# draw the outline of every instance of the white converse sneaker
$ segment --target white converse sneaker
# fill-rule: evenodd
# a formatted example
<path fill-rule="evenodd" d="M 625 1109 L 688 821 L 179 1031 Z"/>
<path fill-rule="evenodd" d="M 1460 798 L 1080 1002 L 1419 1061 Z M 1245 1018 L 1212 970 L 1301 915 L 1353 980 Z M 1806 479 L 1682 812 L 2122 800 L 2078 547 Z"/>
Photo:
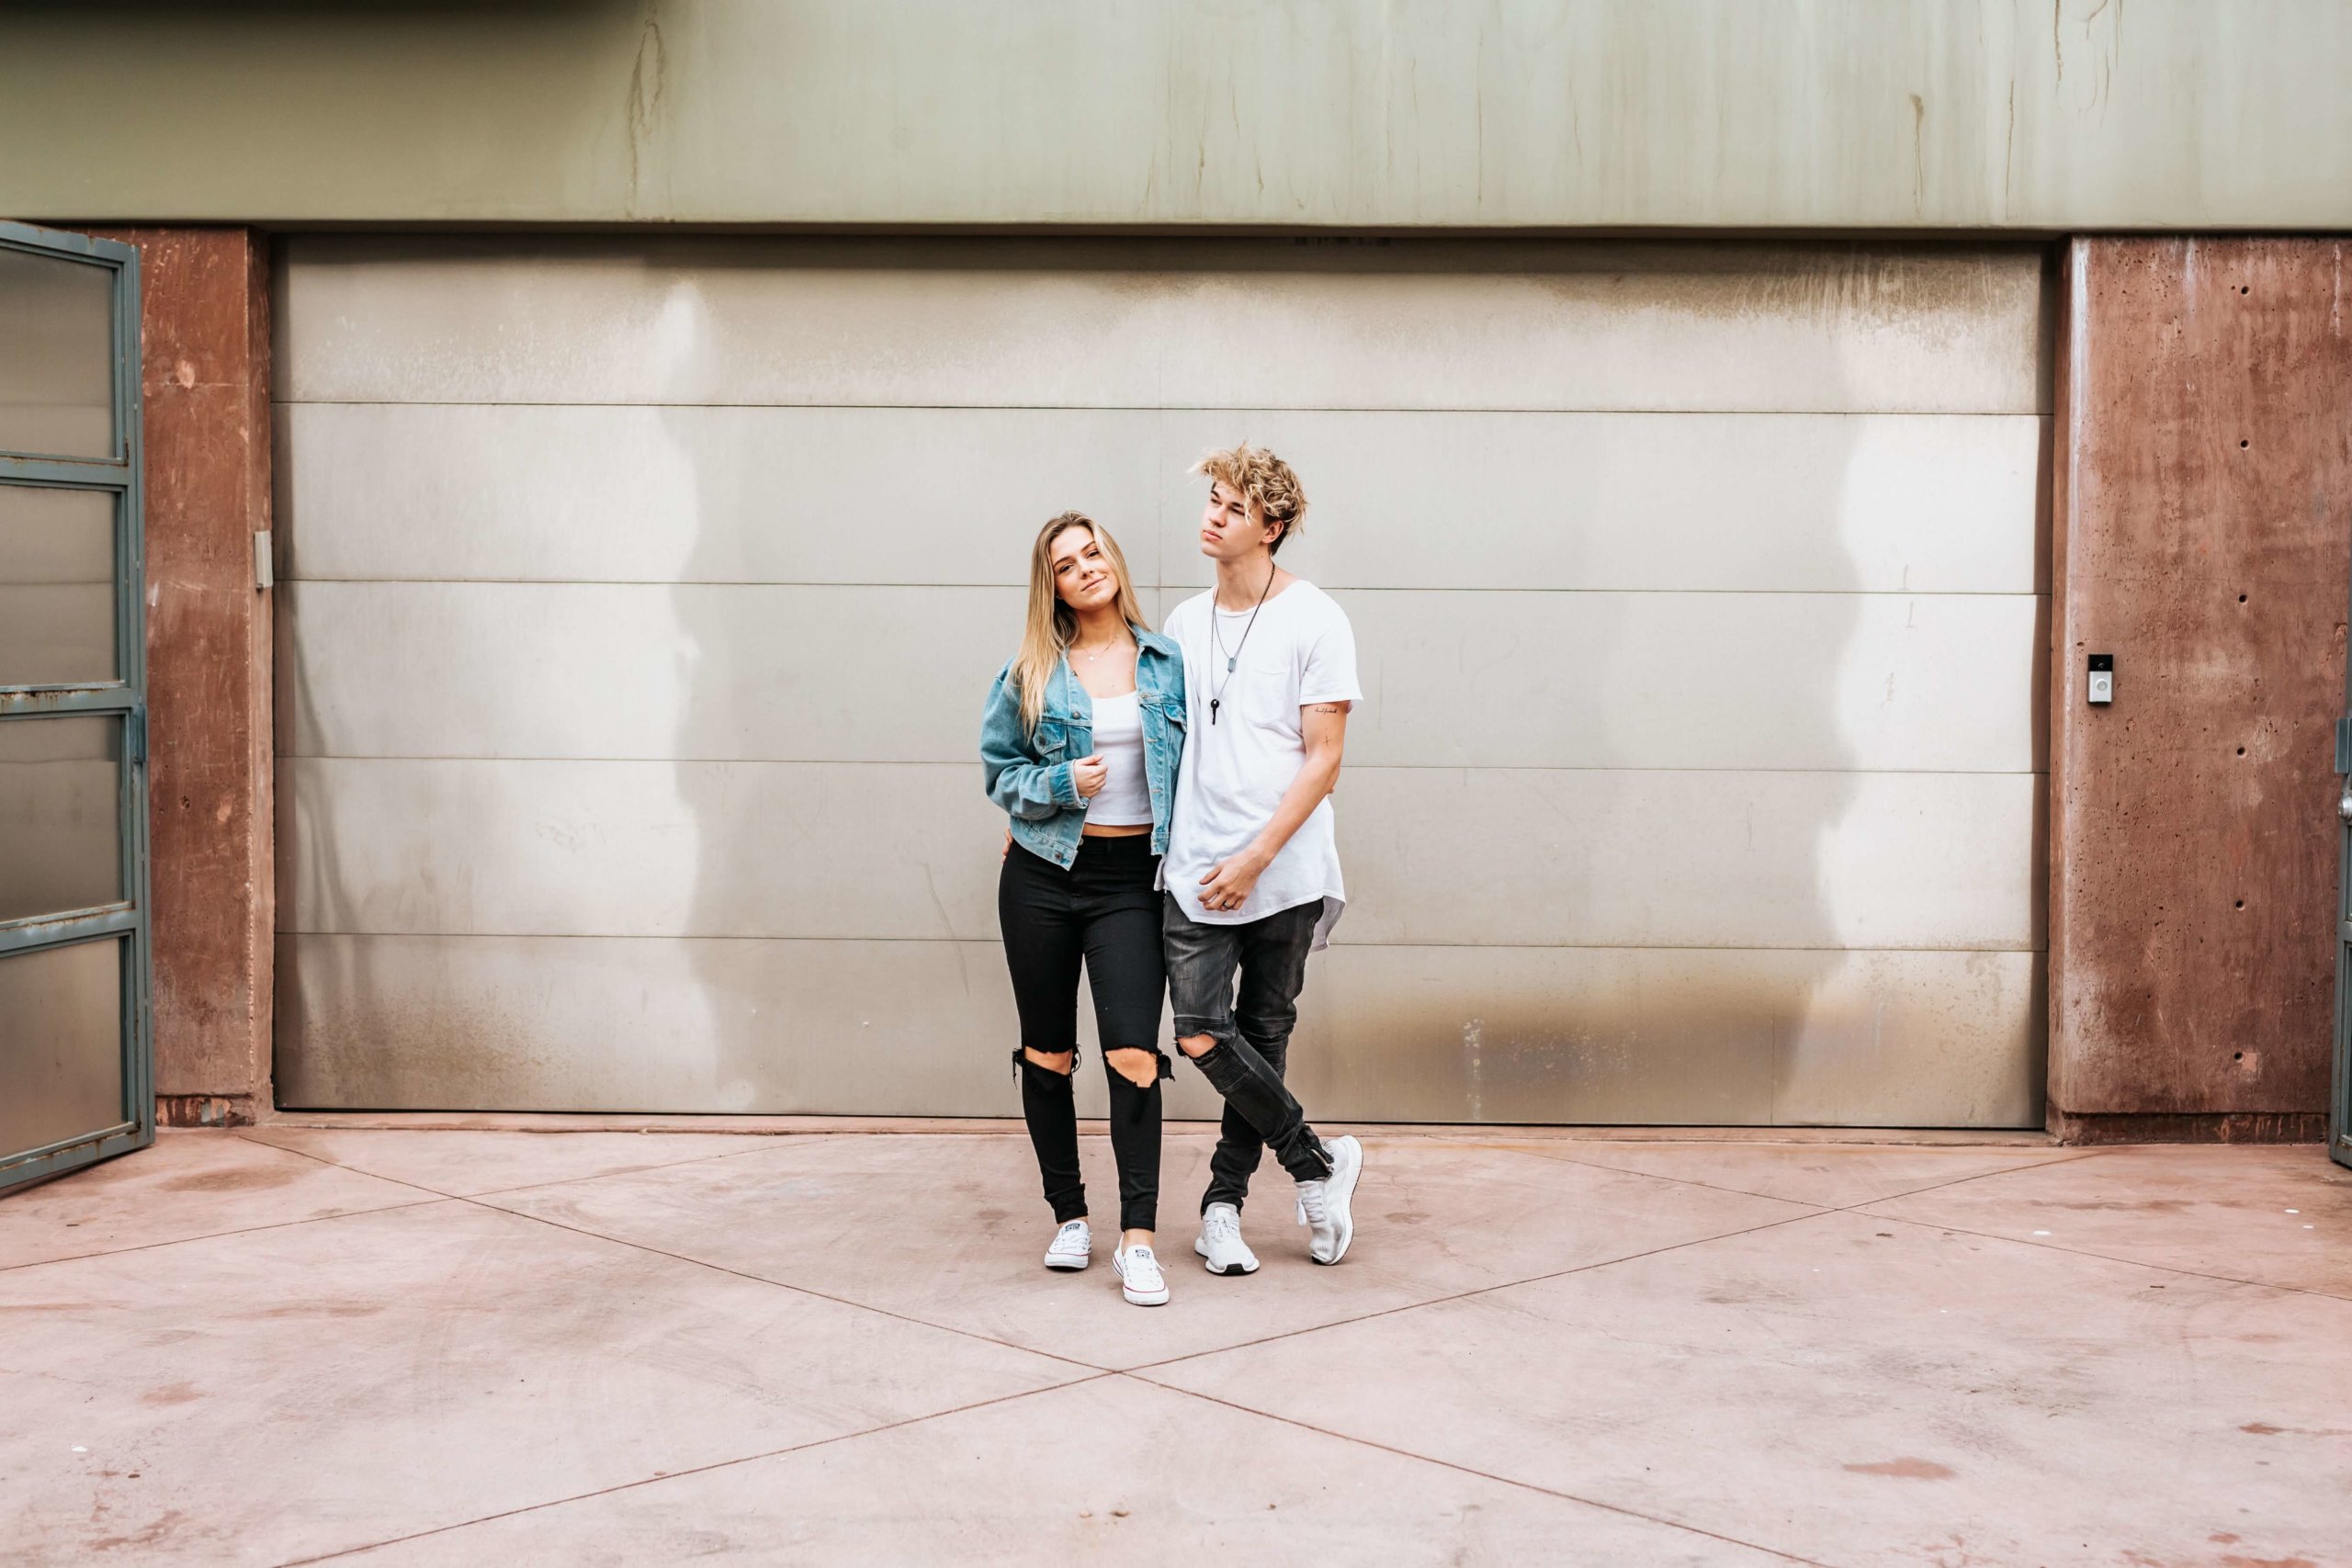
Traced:
<path fill-rule="evenodd" d="M 1194 1245 L 1195 1252 L 1205 1260 L 1206 1271 L 1217 1275 L 1244 1275 L 1257 1271 L 1259 1262 L 1241 1236 L 1238 1209 L 1230 1203 L 1219 1202 L 1208 1205 L 1203 1213 L 1201 1233 Z"/>
<path fill-rule="evenodd" d="M 1363 1166 L 1363 1151 L 1357 1138 L 1342 1135 L 1324 1142 L 1333 1166 L 1328 1178 L 1318 1180 L 1299 1181 L 1297 1212 L 1300 1222 L 1310 1229 L 1310 1258 L 1317 1263 L 1329 1265 L 1341 1261 L 1353 1237 L 1351 1201 Z"/>
<path fill-rule="evenodd" d="M 1166 1304 L 1170 1293 L 1152 1250 L 1146 1246 L 1114 1249 L 1112 1258 L 1114 1269 L 1121 1280 L 1125 1297 L 1130 1303 L 1146 1306 Z"/>
<path fill-rule="evenodd" d="M 1045 1266 L 1051 1270 L 1074 1271 L 1085 1269 L 1091 1261 L 1091 1231 L 1087 1220 L 1078 1219 L 1064 1224 L 1058 1230 L 1044 1257 Z"/>

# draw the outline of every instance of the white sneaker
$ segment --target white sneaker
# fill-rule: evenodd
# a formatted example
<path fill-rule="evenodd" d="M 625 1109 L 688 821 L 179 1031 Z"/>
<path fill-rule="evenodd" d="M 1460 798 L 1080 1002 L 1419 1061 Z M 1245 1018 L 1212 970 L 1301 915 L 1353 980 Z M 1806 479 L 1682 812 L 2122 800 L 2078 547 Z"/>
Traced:
<path fill-rule="evenodd" d="M 1318 1264 L 1331 1265 L 1341 1261 L 1352 1239 L 1351 1202 L 1363 1162 L 1361 1145 L 1355 1137 L 1344 1135 L 1327 1140 L 1324 1146 L 1333 1164 L 1328 1179 L 1298 1182 L 1298 1221 L 1310 1229 L 1310 1258 Z"/>
<path fill-rule="evenodd" d="M 1194 1245 L 1195 1252 L 1205 1260 L 1206 1271 L 1217 1275 L 1245 1275 L 1257 1271 L 1259 1262 L 1241 1236 L 1238 1209 L 1230 1203 L 1218 1202 L 1208 1205 L 1203 1213 L 1201 1233 Z"/>
<path fill-rule="evenodd" d="M 1063 1224 L 1045 1254 L 1044 1262 L 1046 1269 L 1063 1271 L 1074 1271 L 1085 1269 L 1091 1261 L 1091 1231 L 1087 1220 L 1078 1219 Z"/>
<path fill-rule="evenodd" d="M 1146 1306 L 1166 1304 L 1170 1294 L 1152 1250 L 1146 1246 L 1114 1249 L 1112 1259 L 1114 1270 L 1121 1279 L 1124 1295 L 1130 1303 Z"/>

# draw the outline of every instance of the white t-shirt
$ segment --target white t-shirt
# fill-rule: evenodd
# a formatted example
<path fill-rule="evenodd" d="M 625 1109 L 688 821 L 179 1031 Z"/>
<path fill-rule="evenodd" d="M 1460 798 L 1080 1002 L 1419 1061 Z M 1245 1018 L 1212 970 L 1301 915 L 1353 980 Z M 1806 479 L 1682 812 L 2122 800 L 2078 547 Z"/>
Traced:
<path fill-rule="evenodd" d="M 1264 827 L 1306 761 L 1300 709 L 1317 702 L 1361 702 L 1351 627 L 1337 602 L 1314 585 L 1299 579 L 1265 602 L 1252 628 L 1250 613 L 1217 610 L 1213 589 L 1185 602 L 1169 615 L 1163 631 L 1182 648 L 1187 685 L 1187 729 L 1162 879 L 1190 919 L 1204 924 L 1242 924 L 1319 899 L 1326 901 L 1313 947 L 1324 947 L 1345 898 L 1329 799 L 1322 800 L 1270 863 L 1239 909 L 1210 912 L 1200 901 L 1201 881 L 1216 863 L 1247 846 Z"/>

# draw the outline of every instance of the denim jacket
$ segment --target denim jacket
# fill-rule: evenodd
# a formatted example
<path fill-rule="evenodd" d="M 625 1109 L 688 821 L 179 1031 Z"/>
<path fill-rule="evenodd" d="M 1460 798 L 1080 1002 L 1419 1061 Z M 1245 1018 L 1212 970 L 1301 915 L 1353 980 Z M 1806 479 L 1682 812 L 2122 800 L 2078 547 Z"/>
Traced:
<path fill-rule="evenodd" d="M 1008 815 L 1014 842 L 1066 870 L 1075 863 L 1087 806 L 1075 788 L 1072 763 L 1092 753 L 1092 701 L 1064 659 L 1049 686 L 1035 737 L 1024 733 L 1011 661 L 1000 672 L 988 694 L 980 745 L 986 794 Z M 1151 852 L 1164 854 L 1187 721 L 1182 659 L 1177 644 L 1160 634 L 1136 628 L 1138 651 L 1136 671 L 1152 821 Z"/>

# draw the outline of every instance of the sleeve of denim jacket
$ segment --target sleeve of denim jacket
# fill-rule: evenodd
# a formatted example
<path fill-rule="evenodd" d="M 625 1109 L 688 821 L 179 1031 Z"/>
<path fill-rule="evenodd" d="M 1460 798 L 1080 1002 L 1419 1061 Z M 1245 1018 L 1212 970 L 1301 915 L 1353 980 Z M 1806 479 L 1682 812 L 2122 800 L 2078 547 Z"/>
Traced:
<path fill-rule="evenodd" d="M 980 747 L 986 793 L 993 803 L 1013 817 L 1037 820 L 1084 805 L 1076 789 L 1071 763 L 1043 764 L 1031 753 L 1021 720 L 1019 699 L 1008 663 L 990 688 L 984 713 Z"/>

